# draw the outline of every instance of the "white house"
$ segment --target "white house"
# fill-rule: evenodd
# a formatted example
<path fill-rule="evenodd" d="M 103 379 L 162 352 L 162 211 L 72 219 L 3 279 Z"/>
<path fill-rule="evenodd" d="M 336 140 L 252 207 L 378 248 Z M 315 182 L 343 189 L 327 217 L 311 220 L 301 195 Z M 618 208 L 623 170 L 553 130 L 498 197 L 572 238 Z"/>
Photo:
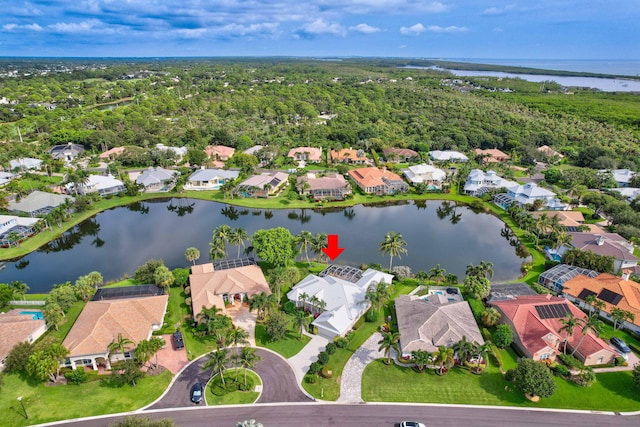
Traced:
<path fill-rule="evenodd" d="M 600 170 L 599 173 L 606 173 L 611 172 L 614 180 L 615 180 L 619 187 L 630 187 L 630 181 L 637 173 L 628 169 L 617 169 L 615 170 Z"/>
<path fill-rule="evenodd" d="M 103 196 L 115 194 L 125 191 L 125 187 L 123 182 L 115 178 L 111 175 L 106 176 L 96 175 L 89 175 L 86 182 L 78 185 L 78 193 L 83 195 L 96 192 Z M 66 186 L 68 192 L 74 192 L 74 183 L 71 183 Z"/>
<path fill-rule="evenodd" d="M 613 191 L 620 193 L 623 196 L 630 202 L 640 196 L 640 188 L 624 187 L 622 188 L 615 188 L 610 190 Z"/>
<path fill-rule="evenodd" d="M 464 192 L 469 195 L 474 196 L 480 196 L 488 191 L 492 189 L 513 187 L 519 185 L 516 183 L 500 177 L 494 170 L 489 170 L 485 172 L 479 169 L 472 169 L 468 176 L 464 186 Z"/>
<path fill-rule="evenodd" d="M 17 159 L 10 160 L 10 169 L 13 170 L 19 169 L 22 170 L 36 170 L 41 169 L 43 161 L 41 159 L 31 158 L 19 158 Z"/>
<path fill-rule="evenodd" d="M 184 188 L 188 190 L 219 190 L 222 185 L 226 182 L 238 178 L 240 172 L 220 169 L 200 169 L 192 174 L 185 185 Z"/>
<path fill-rule="evenodd" d="M 441 188 L 443 182 L 446 177 L 446 173 L 442 170 L 433 166 L 422 163 L 422 164 L 411 166 L 409 168 L 402 171 L 406 178 L 413 184 L 426 184 L 430 187 L 437 189 Z"/>
<path fill-rule="evenodd" d="M 171 151 L 176 154 L 177 158 L 182 158 L 187 153 L 188 149 L 185 147 L 177 147 L 167 146 L 163 144 L 159 143 L 157 145 L 156 143 L 156 148 L 162 151 Z"/>
<path fill-rule="evenodd" d="M 429 151 L 429 155 L 432 160 L 438 162 L 468 162 L 468 157 L 460 152 L 449 150 L 441 151 L 439 150 Z"/>
<path fill-rule="evenodd" d="M 520 205 L 520 206 L 533 205 L 536 200 L 540 200 L 543 202 L 542 209 L 553 210 L 566 210 L 568 206 L 556 198 L 556 194 L 533 183 L 527 183 L 525 184 L 516 184 L 508 187 L 507 196 Z"/>
<path fill-rule="evenodd" d="M 353 267 L 345 266 L 330 265 L 318 275 L 311 274 L 295 285 L 287 295 L 290 300 L 309 308 L 314 312 L 322 312 L 311 324 L 317 327 L 319 335 L 332 339 L 336 336 L 341 336 L 348 332 L 369 307 L 370 303 L 365 298 L 366 291 L 370 284 L 383 282 L 391 285 L 393 276 L 373 269 L 361 270 Z"/>
<path fill-rule="evenodd" d="M 150 167 L 137 176 L 135 180 L 137 184 L 143 185 L 145 192 L 156 192 L 169 191 L 175 183 L 175 176 L 179 173 L 177 172 L 165 169 L 159 167 L 155 168 Z"/>

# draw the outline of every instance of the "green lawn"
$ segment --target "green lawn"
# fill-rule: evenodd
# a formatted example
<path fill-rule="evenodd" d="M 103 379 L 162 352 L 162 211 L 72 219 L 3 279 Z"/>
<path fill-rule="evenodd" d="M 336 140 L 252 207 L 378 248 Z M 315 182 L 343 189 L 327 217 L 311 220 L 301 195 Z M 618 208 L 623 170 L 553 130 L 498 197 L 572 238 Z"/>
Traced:
<path fill-rule="evenodd" d="M 509 369 L 515 368 L 517 364 L 518 357 L 514 351 L 511 347 L 507 347 L 504 349 L 499 349 L 502 362 L 502 368 L 505 372 Z"/>
<path fill-rule="evenodd" d="M 23 426 L 67 419 L 128 411 L 136 409 L 150 403 L 160 396 L 170 383 L 172 376 L 169 371 L 165 371 L 161 374 L 153 377 L 146 377 L 139 382 L 136 387 L 126 386 L 119 388 L 114 388 L 106 385 L 99 381 L 78 385 L 47 386 L 43 383 L 24 378 L 16 374 L 5 375 L 4 384 L 0 398 L 0 407 L 3 408 L 2 424 L 9 426 Z M 28 421 L 24 418 L 22 408 L 17 400 L 17 396 L 21 396 L 29 417 Z"/>
<path fill-rule="evenodd" d="M 465 370 L 454 368 L 446 375 L 438 376 L 431 370 L 418 374 L 413 369 L 384 364 L 380 359 L 367 366 L 365 370 L 362 383 L 364 401 L 414 402 L 427 403 L 454 403 L 488 405 L 501 405 L 535 407 L 562 408 L 609 411 L 636 411 L 640 406 L 640 393 L 632 386 L 632 377 L 630 372 L 621 372 L 598 374 L 597 381 L 592 387 L 586 388 L 579 387 L 564 379 L 555 378 L 558 388 L 556 394 L 550 398 L 541 400 L 537 403 L 529 402 L 514 385 L 505 381 L 498 369 L 490 366 L 483 375 L 475 375 Z"/>
<path fill-rule="evenodd" d="M 79 302 L 74 303 L 65 315 L 65 322 L 61 325 L 57 331 L 51 327 L 41 338 L 42 339 L 46 337 L 53 337 L 56 342 L 62 343 L 62 342 L 77 319 L 86 304 L 82 301 L 77 301 Z"/>
<path fill-rule="evenodd" d="M 206 399 L 207 405 L 251 404 L 255 402 L 260 397 L 260 392 L 254 391 L 234 391 L 225 393 L 220 387 L 220 381 L 217 375 L 207 386 Z M 233 368 L 225 371 L 224 374 L 225 382 L 229 385 L 236 383 L 236 377 L 238 383 L 244 384 L 244 369 Z M 253 390 L 255 390 L 255 386 L 262 385 L 260 377 L 253 371 L 247 369 L 247 384 L 251 383 L 254 385 Z"/>
<path fill-rule="evenodd" d="M 103 287 L 106 288 L 113 288 L 131 286 L 139 285 L 140 283 L 134 279 L 132 278 L 127 278 L 129 279 L 125 279 L 105 284 Z"/>
<path fill-rule="evenodd" d="M 292 357 L 300 351 L 300 350 L 312 339 L 304 334 L 301 338 L 299 331 L 293 329 L 293 315 L 286 315 L 289 321 L 289 329 L 283 339 L 276 341 L 271 341 L 267 334 L 263 324 L 257 324 L 255 332 L 256 345 L 264 347 L 276 352 L 286 358 Z"/>

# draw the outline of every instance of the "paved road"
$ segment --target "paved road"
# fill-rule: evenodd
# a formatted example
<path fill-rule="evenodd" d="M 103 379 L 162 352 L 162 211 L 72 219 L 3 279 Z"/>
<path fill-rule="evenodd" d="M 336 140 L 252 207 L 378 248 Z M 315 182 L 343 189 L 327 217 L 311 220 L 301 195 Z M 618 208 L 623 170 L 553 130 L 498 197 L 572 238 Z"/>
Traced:
<path fill-rule="evenodd" d="M 546 412 L 531 410 L 491 409 L 468 407 L 445 407 L 441 406 L 372 404 L 346 405 L 313 403 L 309 404 L 257 405 L 229 407 L 203 407 L 142 414 L 156 418 L 172 418 L 179 427 L 234 427 L 239 420 L 254 419 L 260 422 L 266 427 L 289 427 L 348 426 L 387 427 L 396 426 L 400 420 L 417 420 L 429 425 L 447 427 L 513 427 L 564 427 L 568 426 L 593 427 L 607 427 L 636 426 L 640 425 L 640 416 L 629 417 L 583 413 Z M 62 423 L 68 427 L 105 427 L 123 416 Z"/>
<path fill-rule="evenodd" d="M 261 357 L 261 361 L 257 363 L 255 370 L 262 379 L 263 383 L 263 391 L 257 403 L 290 402 L 308 402 L 312 400 L 299 389 L 293 370 L 285 359 L 274 353 L 257 347 L 256 353 Z M 190 365 L 178 376 L 168 391 L 161 400 L 152 405 L 148 410 L 167 408 L 191 407 L 197 406 L 190 402 L 190 388 L 197 380 L 205 384 L 209 378 L 209 371 L 203 371 L 202 367 L 208 359 L 203 357 Z"/>

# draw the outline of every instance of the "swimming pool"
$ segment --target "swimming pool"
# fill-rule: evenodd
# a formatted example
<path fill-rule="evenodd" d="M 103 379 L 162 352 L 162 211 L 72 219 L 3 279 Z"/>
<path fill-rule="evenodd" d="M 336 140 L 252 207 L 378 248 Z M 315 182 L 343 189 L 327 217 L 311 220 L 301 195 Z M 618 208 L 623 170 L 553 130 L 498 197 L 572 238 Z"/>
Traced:
<path fill-rule="evenodd" d="M 43 315 L 41 311 L 20 311 L 19 314 L 24 315 L 31 315 L 34 321 L 35 320 L 41 320 L 43 319 Z"/>

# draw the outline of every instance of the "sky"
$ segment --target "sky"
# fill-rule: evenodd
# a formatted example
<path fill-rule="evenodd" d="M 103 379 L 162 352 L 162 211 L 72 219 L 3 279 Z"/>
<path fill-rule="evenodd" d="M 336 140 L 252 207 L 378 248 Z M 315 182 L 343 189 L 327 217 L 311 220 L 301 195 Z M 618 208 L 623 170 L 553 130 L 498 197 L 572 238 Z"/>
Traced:
<path fill-rule="evenodd" d="M 640 0 L 521 0 L 517 1 L 452 0 L 66 0 L 4 0 L 0 17 L 0 56 L 75 57 L 239 56 L 372 57 L 580 59 L 640 59 Z"/>

